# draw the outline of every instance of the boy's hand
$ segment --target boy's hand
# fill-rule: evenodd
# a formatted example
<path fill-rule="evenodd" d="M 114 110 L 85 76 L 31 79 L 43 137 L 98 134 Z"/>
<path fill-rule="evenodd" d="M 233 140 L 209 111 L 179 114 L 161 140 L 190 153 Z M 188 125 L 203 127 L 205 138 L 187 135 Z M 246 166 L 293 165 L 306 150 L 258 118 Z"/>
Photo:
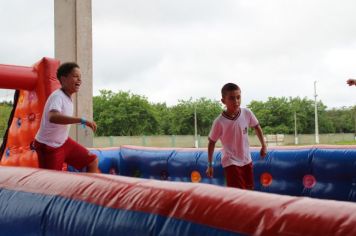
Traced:
<path fill-rule="evenodd" d="M 262 146 L 260 151 L 260 155 L 261 157 L 265 157 L 267 154 L 267 147 L 266 146 Z"/>
<path fill-rule="evenodd" d="M 349 79 L 348 78 L 347 83 L 349 86 L 356 85 L 356 80 L 354 79 Z"/>
<path fill-rule="evenodd" d="M 86 126 L 90 127 L 93 131 L 94 132 L 96 132 L 97 126 L 95 122 L 93 121 L 86 121 Z"/>
<path fill-rule="evenodd" d="M 211 166 L 207 167 L 206 174 L 209 178 L 212 178 L 213 176 L 213 168 L 214 167 Z"/>

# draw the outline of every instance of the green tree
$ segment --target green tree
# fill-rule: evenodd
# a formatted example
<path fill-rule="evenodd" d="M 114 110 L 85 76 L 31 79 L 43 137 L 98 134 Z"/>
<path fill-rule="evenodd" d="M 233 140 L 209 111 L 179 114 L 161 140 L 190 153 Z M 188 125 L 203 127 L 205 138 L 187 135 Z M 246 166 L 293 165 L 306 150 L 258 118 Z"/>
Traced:
<path fill-rule="evenodd" d="M 339 109 L 334 108 L 328 111 L 326 111 L 326 115 L 331 122 L 334 129 L 333 132 L 342 133 L 351 133 L 355 132 L 355 128 L 356 124 L 355 125 L 356 106 L 352 107 L 343 107 Z"/>
<path fill-rule="evenodd" d="M 0 135 L 1 139 L 3 137 L 8 126 L 8 123 L 9 117 L 11 113 L 13 105 L 12 102 L 8 102 L 4 101 L 5 102 L 0 102 Z"/>
<path fill-rule="evenodd" d="M 314 101 L 306 98 L 301 99 L 300 97 L 292 98 L 280 97 L 282 98 L 269 97 L 266 102 L 256 101 L 252 101 L 248 106 L 256 115 L 263 129 L 265 134 L 274 134 L 279 133 L 290 134 L 294 133 L 294 113 L 296 113 L 298 133 L 303 133 L 307 134 L 315 132 L 314 105 Z M 318 102 L 318 117 L 320 133 L 325 133 L 332 132 L 333 128 L 332 122 L 331 122 L 326 115 L 326 107 L 322 102 Z"/>
<path fill-rule="evenodd" d="M 201 98 L 195 101 L 194 102 L 192 98 L 186 101 L 182 100 L 181 99 L 177 105 L 172 107 L 171 110 L 172 115 L 171 116 L 172 121 L 171 124 L 170 133 L 173 134 L 189 135 L 194 134 L 194 113 L 196 108 L 197 120 L 197 131 L 199 135 L 208 135 L 213 121 L 219 114 L 222 110 L 220 103 L 217 101 L 210 100 L 205 98 Z"/>
<path fill-rule="evenodd" d="M 298 97 L 294 98 L 289 98 L 291 110 L 292 113 L 290 115 L 291 121 L 289 125 L 290 129 L 291 127 L 290 134 L 295 132 L 294 131 L 294 113 L 295 113 L 297 121 L 297 132 L 300 133 L 313 133 L 315 130 L 315 112 L 314 101 L 306 98 L 305 96 L 302 100 L 302 98 Z"/>
<path fill-rule="evenodd" d="M 334 133 L 335 129 L 331 120 L 328 118 L 327 113 L 327 108 L 322 102 L 318 102 L 318 116 L 319 132 L 322 133 Z M 315 122 L 313 122 L 314 124 L 315 127 Z"/>
<path fill-rule="evenodd" d="M 98 125 L 97 135 L 101 136 L 118 135 L 153 135 L 157 134 L 164 135 L 190 135 L 194 134 L 194 115 L 195 109 L 197 116 L 197 130 L 199 135 L 208 135 L 213 121 L 222 112 L 222 107 L 219 101 L 215 101 L 204 98 L 184 100 L 180 100 L 177 105 L 169 107 L 164 103 L 153 104 L 148 102 L 146 97 L 122 91 L 115 93 L 109 90 L 101 90 L 99 96 L 95 96 L 93 100 L 94 110 L 94 119 Z M 270 97 L 266 102 L 256 101 L 252 101 L 248 106 L 256 115 L 263 129 L 265 134 L 274 134 L 278 133 L 289 134 L 294 134 L 294 115 L 296 113 L 298 133 L 310 134 L 315 132 L 314 107 L 314 101 L 306 98 L 302 98 Z M 355 132 L 355 123 L 356 107 L 327 110 L 327 107 L 319 100 L 318 106 L 319 133 L 346 132 Z"/>
<path fill-rule="evenodd" d="M 152 104 L 153 109 L 155 113 L 155 117 L 157 117 L 158 125 L 158 127 L 157 134 L 168 135 L 166 134 L 171 134 L 170 129 L 171 131 L 171 121 L 172 117 L 171 112 L 171 108 L 167 107 L 166 103 L 159 103 L 155 104 Z"/>
<path fill-rule="evenodd" d="M 195 102 L 197 113 L 197 122 L 198 134 L 205 136 L 209 134 L 212 124 L 214 120 L 222 111 L 222 107 L 220 102 L 218 101 L 211 100 L 204 98 L 200 98 Z"/>
<path fill-rule="evenodd" d="M 267 102 L 253 101 L 247 106 L 254 112 L 266 134 L 273 133 L 290 133 L 292 129 L 288 128 L 291 122 L 292 111 L 289 104 L 288 99 L 284 97 L 280 98 L 269 97 Z"/>
<path fill-rule="evenodd" d="M 102 136 L 108 136 L 113 135 L 118 136 L 147 135 L 156 134 L 158 129 L 158 120 L 156 116 L 157 115 L 152 107 L 147 100 L 147 98 L 142 96 L 133 94 L 129 92 L 125 92 L 121 91 L 117 93 L 107 90 L 101 90 L 99 96 L 94 96 L 93 101 L 94 119 L 97 123 L 98 126 L 97 135 Z"/>

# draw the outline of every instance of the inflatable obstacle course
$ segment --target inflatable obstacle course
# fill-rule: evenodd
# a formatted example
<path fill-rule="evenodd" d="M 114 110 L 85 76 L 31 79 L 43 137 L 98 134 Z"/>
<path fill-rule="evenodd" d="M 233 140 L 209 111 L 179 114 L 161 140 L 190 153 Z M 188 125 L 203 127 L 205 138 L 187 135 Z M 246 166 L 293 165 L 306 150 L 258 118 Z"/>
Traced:
<path fill-rule="evenodd" d="M 205 176 L 207 153 L 205 149 L 167 149 L 124 146 L 120 148 L 98 149 L 90 149 L 98 155 L 101 172 L 110 174 L 94 175 L 43 170 L 17 166 L 38 167 L 37 157 L 32 145 L 34 136 L 38 129 L 44 104 L 50 93 L 60 86 L 55 74 L 59 61 L 53 59 L 45 58 L 31 67 L 25 67 L 0 65 L 0 88 L 16 89 L 13 110 L 0 152 L 0 219 L 1 233 L 5 235 L 115 235 L 119 234 L 146 235 L 355 235 L 356 211 L 354 203 L 344 201 L 355 201 L 355 175 L 356 146 L 320 146 L 281 148 L 272 148 L 265 159 L 259 158 L 258 150 L 252 149 L 256 191 L 246 191 L 222 187 L 214 185 L 224 185 L 223 174 L 220 164 L 221 152 L 217 151 L 214 156 L 214 178 L 210 179 Z M 308 197 L 341 200 L 341 201 L 313 199 Z M 293 196 L 284 196 L 270 193 L 284 194 Z"/>

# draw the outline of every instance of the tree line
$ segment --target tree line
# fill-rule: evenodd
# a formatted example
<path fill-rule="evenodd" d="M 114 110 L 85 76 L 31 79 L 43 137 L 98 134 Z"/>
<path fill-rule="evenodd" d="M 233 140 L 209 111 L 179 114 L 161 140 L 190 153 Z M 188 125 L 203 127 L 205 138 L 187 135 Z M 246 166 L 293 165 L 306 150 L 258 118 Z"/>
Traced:
<path fill-rule="evenodd" d="M 216 101 L 204 98 L 184 100 L 180 100 L 177 105 L 172 106 L 168 106 L 164 103 L 150 103 L 146 97 L 127 92 L 121 91 L 115 93 L 109 90 L 101 90 L 99 96 L 94 96 L 93 101 L 94 119 L 98 124 L 97 136 L 121 136 L 144 135 L 190 135 L 194 134 L 194 117 L 196 112 L 197 122 L 197 133 L 204 136 L 208 135 L 213 121 L 222 111 L 223 107 L 220 101 Z M 253 111 L 260 122 L 265 134 L 293 134 L 295 131 L 295 123 L 297 128 L 297 132 L 303 134 L 310 134 L 315 132 L 314 106 L 314 101 L 307 98 L 293 97 L 288 98 L 284 97 L 279 98 L 271 97 L 266 101 L 252 101 L 246 106 Z M 354 133 L 356 124 L 356 106 L 328 109 L 321 101 L 317 101 L 318 113 L 319 133 Z"/>
<path fill-rule="evenodd" d="M 220 101 L 216 101 L 205 98 L 181 100 L 175 106 L 167 106 L 166 103 L 152 103 L 144 96 L 139 95 L 124 91 L 115 92 L 108 90 L 102 90 L 99 95 L 93 97 L 93 113 L 94 119 L 98 126 L 96 136 L 124 136 L 147 135 L 193 135 L 195 130 L 194 124 L 196 113 L 197 123 L 197 134 L 204 136 L 208 135 L 213 121 L 224 109 Z M 271 97 L 266 101 L 252 101 L 246 106 L 253 111 L 258 119 L 263 129 L 265 134 L 293 134 L 295 131 L 295 123 L 299 134 L 310 134 L 315 132 L 314 105 L 314 101 L 307 98 L 293 97 Z M 318 110 L 319 133 L 355 133 L 356 119 L 356 106 L 329 109 L 319 100 L 317 104 Z M 0 136 L 1 138 L 4 134 L 12 107 L 12 102 L 0 102 Z"/>

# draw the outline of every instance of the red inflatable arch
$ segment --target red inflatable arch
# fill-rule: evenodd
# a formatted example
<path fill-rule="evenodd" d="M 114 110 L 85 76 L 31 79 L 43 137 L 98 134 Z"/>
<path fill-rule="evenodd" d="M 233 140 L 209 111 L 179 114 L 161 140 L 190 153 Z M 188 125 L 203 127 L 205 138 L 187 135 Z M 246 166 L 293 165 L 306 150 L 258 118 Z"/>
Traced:
<path fill-rule="evenodd" d="M 0 149 L 0 165 L 7 166 L 17 166 L 38 167 L 37 155 L 33 147 L 33 141 L 40 124 L 43 109 L 45 102 L 50 94 L 56 89 L 60 87 L 60 84 L 56 77 L 56 71 L 59 65 L 59 61 L 54 59 L 44 58 L 31 67 L 7 65 L 0 65 L 0 88 L 16 90 L 14 100 L 14 105 L 9 122 L 8 128 L 5 134 L 3 143 Z"/>

